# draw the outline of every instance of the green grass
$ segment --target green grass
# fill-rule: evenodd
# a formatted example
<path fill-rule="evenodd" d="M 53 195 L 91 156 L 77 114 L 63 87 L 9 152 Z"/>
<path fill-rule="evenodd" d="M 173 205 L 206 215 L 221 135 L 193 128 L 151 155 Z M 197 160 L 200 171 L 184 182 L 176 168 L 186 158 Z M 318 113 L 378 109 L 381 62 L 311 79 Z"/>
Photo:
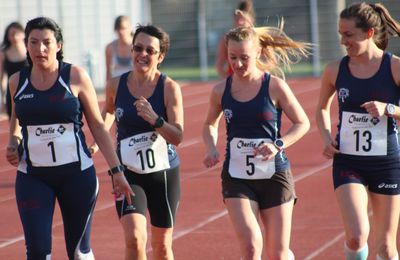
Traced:
<path fill-rule="evenodd" d="M 195 81 L 197 80 L 201 80 L 201 73 L 200 68 L 196 67 L 160 67 L 161 71 L 166 74 L 170 77 L 175 80 L 191 80 Z M 295 64 L 291 66 L 291 72 L 285 70 L 285 75 L 287 78 L 291 77 L 312 76 L 312 65 L 308 63 L 298 63 L 300 64 Z M 218 79 L 217 73 L 214 67 L 209 67 L 207 71 L 209 80 L 213 80 Z"/>

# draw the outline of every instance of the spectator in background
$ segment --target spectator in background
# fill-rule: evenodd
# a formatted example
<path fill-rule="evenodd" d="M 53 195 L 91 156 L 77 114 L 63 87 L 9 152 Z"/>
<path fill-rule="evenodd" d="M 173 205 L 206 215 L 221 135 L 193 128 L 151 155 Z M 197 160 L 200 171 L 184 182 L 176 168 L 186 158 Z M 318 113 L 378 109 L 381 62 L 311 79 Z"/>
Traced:
<path fill-rule="evenodd" d="M 83 115 L 110 168 L 109 174 L 113 174 L 114 192 L 117 196 L 126 195 L 129 203 L 133 193 L 123 174 L 123 169 L 113 148 L 111 136 L 104 126 L 94 88 L 88 75 L 82 68 L 63 62 L 63 36 L 60 28 L 51 18 L 39 17 L 29 21 L 25 28 L 27 56 L 30 65 L 10 77 L 9 84 L 13 104 L 10 123 L 9 143 L 6 150 L 6 156 L 9 163 L 18 167 L 15 184 L 17 205 L 24 232 L 27 259 L 51 259 L 52 223 L 56 199 L 62 212 L 67 253 L 70 260 L 84 259 L 89 260 L 94 259 L 90 244 L 91 222 L 98 191 L 98 183 L 92 159 L 85 142 L 82 119 Z"/>
<path fill-rule="evenodd" d="M 289 52 L 292 57 L 307 56 L 306 48 L 308 44 L 294 41 L 285 35 L 281 28 L 269 27 L 256 28 L 250 27 L 238 27 L 230 31 L 226 36 L 226 44 L 228 52 L 228 61 L 234 72 L 224 81 L 216 85 L 211 93 L 208 113 L 203 130 L 203 137 L 206 148 L 205 167 L 212 167 L 220 161 L 217 147 L 219 119 L 224 116 L 227 134 L 226 154 L 221 175 L 222 183 L 222 196 L 237 235 L 243 260 L 261 259 L 264 247 L 267 259 L 294 259 L 293 253 L 289 250 L 293 206 L 296 198 L 293 179 L 285 149 L 300 139 L 309 130 L 309 121 L 307 116 L 286 82 L 270 73 L 281 71 L 279 67 L 281 61 L 285 65 L 290 65 Z M 280 129 L 282 111 L 291 122 L 291 126 L 286 133 L 282 134 Z M 264 226 L 265 236 L 263 240 L 259 219 Z"/>
<path fill-rule="evenodd" d="M 233 15 L 234 24 L 234 28 L 241 26 L 253 26 L 255 22 L 255 15 L 252 0 L 242 0 L 239 4 Z M 225 78 L 233 73 L 233 71 L 229 65 L 228 60 L 226 43 L 225 38 L 222 38 L 219 43 L 216 58 L 216 69 L 218 74 L 221 79 Z"/>
<path fill-rule="evenodd" d="M 114 26 L 114 30 L 117 34 L 118 38 L 110 43 L 106 47 L 105 53 L 106 61 L 106 79 L 107 81 L 113 77 L 116 77 L 132 69 L 131 51 L 132 45 L 132 27 L 128 16 L 119 16 L 115 19 Z"/>
<path fill-rule="evenodd" d="M 400 36 L 400 24 L 392 18 L 387 9 L 381 4 L 369 4 L 362 2 L 350 6 L 341 12 L 338 24 L 341 43 L 346 49 L 347 55 L 341 59 L 328 64 L 323 73 L 319 101 L 316 113 L 316 119 L 321 136 L 325 145 L 323 153 L 328 159 L 333 159 L 333 179 L 335 192 L 344 224 L 345 234 L 344 252 L 347 260 L 366 260 L 369 252 L 367 243 L 370 229 L 369 219 L 371 216 L 374 227 L 376 255 L 376 260 L 399 260 L 396 241 L 400 212 L 400 163 L 399 156 L 400 150 L 397 120 L 400 120 L 400 58 L 385 51 L 389 41 L 389 36 Z M 336 92 L 338 97 L 339 111 L 339 122 L 336 138 L 332 139 L 330 107 Z M 369 203 L 374 214 L 369 214 Z"/>
<path fill-rule="evenodd" d="M 0 70 L 1 104 L 1 108 L 2 112 L 6 112 L 9 119 L 11 116 L 11 98 L 8 83 L 10 76 L 29 64 L 26 57 L 26 49 L 24 41 L 25 36 L 23 27 L 20 23 L 16 22 L 12 22 L 7 26 L 4 34 L 4 38 L 1 46 L 0 57 Z"/>

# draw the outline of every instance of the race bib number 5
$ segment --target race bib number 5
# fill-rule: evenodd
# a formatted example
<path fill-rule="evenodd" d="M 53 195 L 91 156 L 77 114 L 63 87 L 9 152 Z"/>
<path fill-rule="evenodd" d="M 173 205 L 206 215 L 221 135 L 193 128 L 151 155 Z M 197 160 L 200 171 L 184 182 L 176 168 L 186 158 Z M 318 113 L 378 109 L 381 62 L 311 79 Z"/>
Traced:
<path fill-rule="evenodd" d="M 156 132 L 146 132 L 121 140 L 120 145 L 121 156 L 122 162 L 125 165 L 131 170 L 137 173 L 149 173 L 164 170 L 170 168 L 167 144 L 165 140 L 161 135 Z"/>
<path fill-rule="evenodd" d="M 74 125 L 70 123 L 68 124 L 55 124 L 47 125 L 27 126 L 28 136 L 28 148 L 30 160 L 33 166 L 38 167 L 49 167 L 62 165 L 78 161 L 79 159 L 77 145 L 77 140 L 74 131 Z"/>
<path fill-rule="evenodd" d="M 342 123 L 340 133 L 340 152 L 346 154 L 364 156 L 378 156 L 387 154 L 387 116 L 382 116 L 378 118 L 372 117 L 366 113 L 342 112 Z"/>
<path fill-rule="evenodd" d="M 254 149 L 264 143 L 272 143 L 272 140 L 260 138 L 256 139 L 238 138 L 233 138 L 230 144 L 230 151 L 229 172 L 231 176 L 235 178 L 246 179 L 268 179 L 272 177 L 275 172 L 275 159 L 274 157 L 267 161 L 263 161 L 263 156 L 254 156 Z"/>

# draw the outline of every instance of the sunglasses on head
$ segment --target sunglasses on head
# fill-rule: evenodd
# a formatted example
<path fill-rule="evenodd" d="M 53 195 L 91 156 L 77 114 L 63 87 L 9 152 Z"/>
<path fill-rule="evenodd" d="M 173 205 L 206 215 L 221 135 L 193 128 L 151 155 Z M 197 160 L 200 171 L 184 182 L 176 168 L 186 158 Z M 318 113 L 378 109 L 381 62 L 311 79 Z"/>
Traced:
<path fill-rule="evenodd" d="M 132 50 L 135 52 L 140 53 L 144 51 L 142 50 L 145 50 L 147 54 L 151 55 L 155 55 L 159 53 L 159 51 L 158 51 L 153 48 L 149 47 L 145 48 L 141 46 L 135 45 L 133 45 Z"/>

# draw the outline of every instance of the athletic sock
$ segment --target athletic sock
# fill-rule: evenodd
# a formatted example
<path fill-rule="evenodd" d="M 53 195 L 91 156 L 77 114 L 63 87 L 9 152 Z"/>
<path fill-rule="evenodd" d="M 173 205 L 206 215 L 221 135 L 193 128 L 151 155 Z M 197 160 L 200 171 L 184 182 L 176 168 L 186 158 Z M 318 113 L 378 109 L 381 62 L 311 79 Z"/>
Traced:
<path fill-rule="evenodd" d="M 389 259 L 390 260 L 399 260 L 399 258 L 397 254 L 396 256 Z M 377 254 L 376 259 L 377 260 L 385 260 L 385 259 L 381 257 Z"/>
<path fill-rule="evenodd" d="M 291 260 L 295 260 L 295 256 L 292 250 L 289 249 L 289 255 L 288 259 Z"/>
<path fill-rule="evenodd" d="M 346 259 L 347 260 L 366 260 L 368 256 L 368 245 L 367 243 L 362 247 L 356 251 L 349 249 L 346 243 L 345 244 L 344 248 Z"/>

